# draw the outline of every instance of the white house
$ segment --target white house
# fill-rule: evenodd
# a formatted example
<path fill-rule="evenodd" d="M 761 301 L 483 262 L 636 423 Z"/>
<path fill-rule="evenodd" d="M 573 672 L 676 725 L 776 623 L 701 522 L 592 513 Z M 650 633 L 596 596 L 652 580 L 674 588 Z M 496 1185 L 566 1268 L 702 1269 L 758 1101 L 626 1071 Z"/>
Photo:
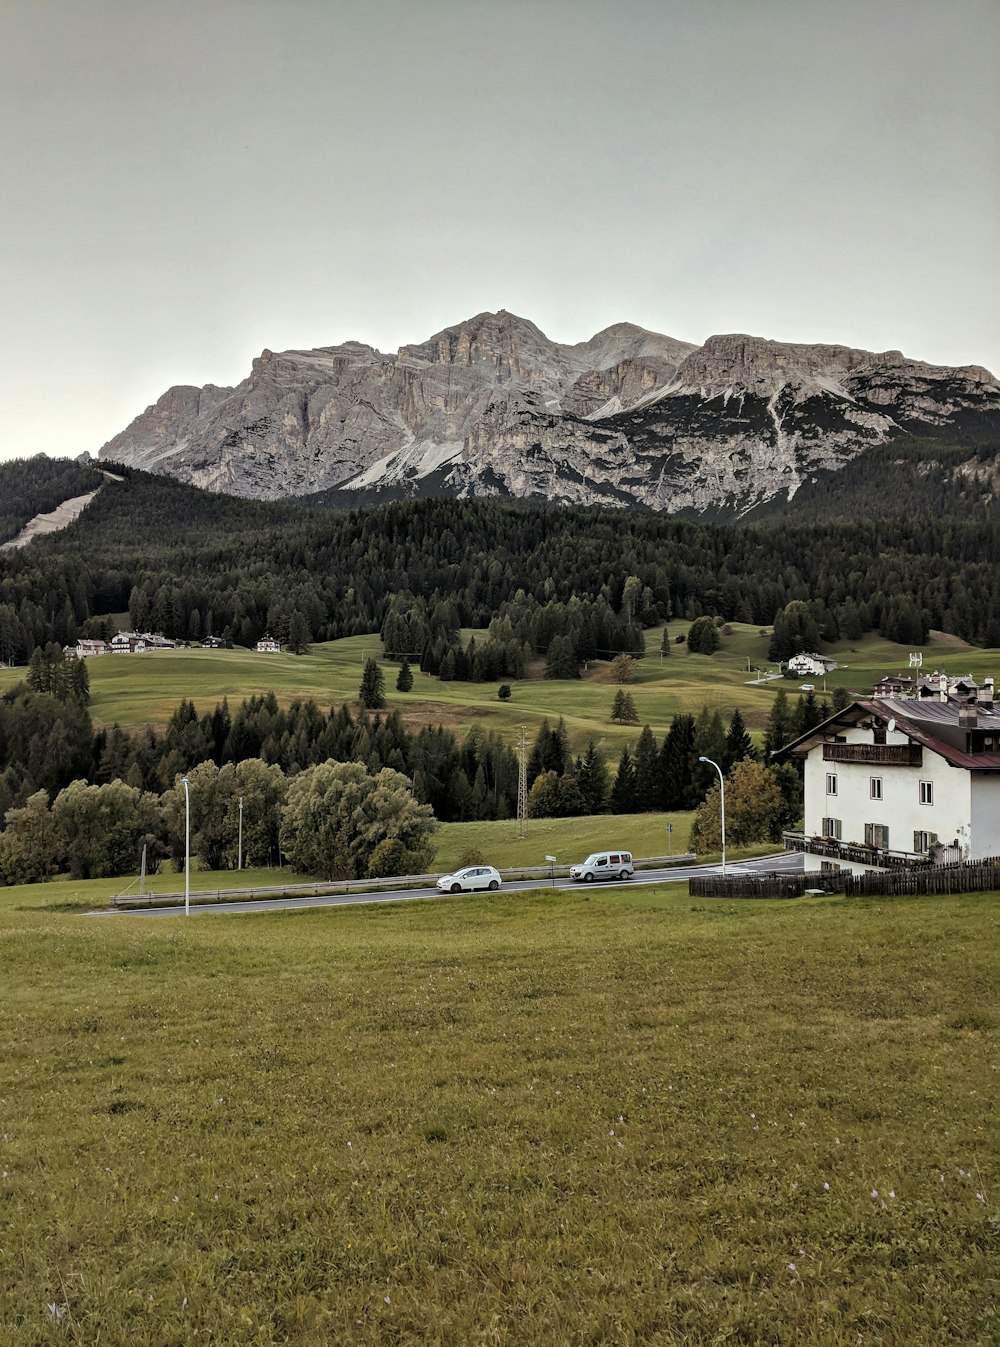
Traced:
<path fill-rule="evenodd" d="M 791 657 L 787 662 L 788 671 L 799 676 L 810 675 L 824 675 L 837 667 L 836 661 L 820 654 L 803 652 Z"/>
<path fill-rule="evenodd" d="M 80 638 L 76 647 L 67 650 L 67 655 L 74 655 L 78 658 L 98 657 L 107 653 L 109 648 L 108 644 L 102 639 Z"/>
<path fill-rule="evenodd" d="M 807 871 L 833 865 L 859 870 L 903 866 L 930 858 L 940 863 L 1000 856 L 1000 716 L 990 703 L 961 704 L 948 700 L 885 699 L 857 701 L 784 748 L 781 753 L 804 760 L 804 833 L 784 835 L 786 848 L 803 850 Z"/>
<path fill-rule="evenodd" d="M 274 638 L 269 635 L 266 635 L 256 643 L 255 650 L 259 652 L 276 653 L 280 653 L 280 643 Z"/>

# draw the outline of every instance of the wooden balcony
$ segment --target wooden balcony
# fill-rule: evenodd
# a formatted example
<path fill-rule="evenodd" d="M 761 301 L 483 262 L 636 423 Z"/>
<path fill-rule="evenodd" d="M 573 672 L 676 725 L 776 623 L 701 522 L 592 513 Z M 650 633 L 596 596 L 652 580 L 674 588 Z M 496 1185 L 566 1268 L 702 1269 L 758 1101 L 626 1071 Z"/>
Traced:
<path fill-rule="evenodd" d="M 782 840 L 785 851 L 798 851 L 831 859 L 884 869 L 908 869 L 923 864 L 928 864 L 930 859 L 929 853 L 919 853 L 895 851 L 853 842 L 843 842 L 830 838 L 810 836 L 795 832 L 784 832 Z"/>
<path fill-rule="evenodd" d="M 853 763 L 880 767 L 891 766 L 914 767 L 922 767 L 922 746 L 914 743 L 899 745 L 843 743 L 823 743 L 823 761 Z"/>

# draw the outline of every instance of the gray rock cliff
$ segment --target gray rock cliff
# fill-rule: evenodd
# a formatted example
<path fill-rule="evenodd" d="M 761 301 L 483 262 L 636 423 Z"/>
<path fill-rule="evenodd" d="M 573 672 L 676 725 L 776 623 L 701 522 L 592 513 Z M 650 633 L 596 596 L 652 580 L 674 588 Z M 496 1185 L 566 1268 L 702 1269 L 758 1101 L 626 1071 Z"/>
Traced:
<path fill-rule="evenodd" d="M 482 314 L 390 355 L 358 342 L 310 350 L 262 353 L 236 388 L 174 387 L 102 448 L 99 456 L 242 496 L 276 498 L 336 488 L 405 496 L 429 489 L 463 495 L 505 494 L 581 503 L 640 504 L 666 510 L 742 512 L 778 496 L 790 496 L 809 475 L 904 433 L 937 434 L 1000 416 L 1000 384 L 985 368 L 935 368 L 892 351 L 879 354 L 837 346 L 787 344 L 739 334 L 713 336 L 700 347 L 621 322 L 574 346 L 550 341 L 533 323 L 503 311 Z"/>

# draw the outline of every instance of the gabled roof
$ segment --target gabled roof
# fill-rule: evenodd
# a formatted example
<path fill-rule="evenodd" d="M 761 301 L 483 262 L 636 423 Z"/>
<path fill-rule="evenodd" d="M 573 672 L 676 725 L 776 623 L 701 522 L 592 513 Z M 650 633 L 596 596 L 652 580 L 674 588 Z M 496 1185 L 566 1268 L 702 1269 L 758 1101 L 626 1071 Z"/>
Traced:
<path fill-rule="evenodd" d="M 968 750 L 970 729 L 959 721 L 961 708 L 956 704 L 936 701 L 921 702 L 910 699 L 859 700 L 831 716 L 799 738 L 784 746 L 775 756 L 789 755 L 803 757 L 814 747 L 828 739 L 838 726 L 852 727 L 869 718 L 883 726 L 894 719 L 896 730 L 945 759 L 951 766 L 977 771 L 1000 771 L 1000 713 L 980 706 L 973 707 L 978 721 L 972 732 L 992 732 L 999 747 L 991 752 L 972 752 Z"/>

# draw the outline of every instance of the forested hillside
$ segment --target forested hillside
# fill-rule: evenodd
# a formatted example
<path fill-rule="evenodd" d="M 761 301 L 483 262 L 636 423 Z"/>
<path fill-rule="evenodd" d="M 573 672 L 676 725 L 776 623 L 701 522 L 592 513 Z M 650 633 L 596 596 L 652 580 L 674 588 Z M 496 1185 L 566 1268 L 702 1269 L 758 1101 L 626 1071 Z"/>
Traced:
<path fill-rule="evenodd" d="M 64 501 L 92 490 L 103 480 L 99 472 L 74 461 L 38 455 L 30 459 L 16 459 L 0 464 L 0 544 L 14 538 L 36 514 L 49 512 Z"/>
<path fill-rule="evenodd" d="M 852 519 L 879 519 L 903 515 L 934 514 L 970 523 L 976 520 L 986 523 L 997 518 L 1000 487 L 1000 428 L 990 439 L 957 443 L 952 439 L 903 438 L 868 450 L 836 471 L 824 470 L 802 485 L 790 502 L 770 502 L 748 516 L 748 523 L 790 521 L 804 524 Z"/>
<path fill-rule="evenodd" d="M 53 639 L 63 644 L 104 629 L 104 616 L 129 611 L 131 624 L 188 640 L 214 633 L 250 645 L 267 631 L 317 641 L 380 630 L 397 596 L 412 594 L 443 627 L 484 627 L 522 592 L 537 605 L 550 606 L 545 639 L 583 630 L 576 607 L 587 598 L 615 619 L 608 631 L 705 614 L 767 626 L 793 600 L 810 603 L 819 632 L 831 638 L 847 623 L 908 641 L 915 609 L 920 625 L 956 634 L 975 644 L 1000 644 L 1000 523 L 997 516 L 948 518 L 932 511 L 890 517 L 733 527 L 679 520 L 649 511 L 528 505 L 498 500 L 427 500 L 339 513 L 218 496 L 132 471 L 122 483 L 110 482 L 80 518 L 65 531 L 0 558 L 0 657 L 25 662 L 32 649 Z M 897 637 L 890 629 L 894 612 L 909 614 Z"/>

